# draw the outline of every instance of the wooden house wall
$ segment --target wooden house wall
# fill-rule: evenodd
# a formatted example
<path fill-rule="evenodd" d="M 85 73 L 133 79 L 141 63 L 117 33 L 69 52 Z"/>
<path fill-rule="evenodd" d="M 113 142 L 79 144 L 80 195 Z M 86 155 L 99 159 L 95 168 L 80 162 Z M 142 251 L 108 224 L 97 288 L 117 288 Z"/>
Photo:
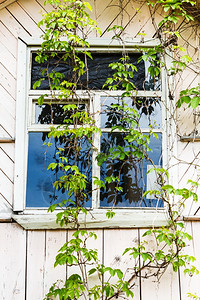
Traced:
<path fill-rule="evenodd" d="M 37 230 L 33 231 L 29 230 L 25 231 L 19 225 L 10 223 L 5 223 L 0 226 L 1 245 L 0 248 L 0 263 L 1 267 L 0 278 L 0 296 L 2 300 L 42 300 L 44 296 L 48 291 L 51 284 L 59 279 L 64 281 L 66 277 L 70 275 L 71 271 L 64 266 L 53 268 L 55 256 L 59 248 L 71 235 L 71 231 L 63 230 Z M 160 299 L 167 300 L 186 300 L 189 292 L 195 293 L 199 294 L 199 276 L 194 275 L 186 276 L 181 272 L 175 273 L 171 270 L 167 270 L 158 282 L 154 279 L 145 279 L 145 274 L 137 279 L 134 289 L 135 300 L 156 300 Z M 99 250 L 99 258 L 105 265 L 124 270 L 132 267 L 129 256 L 122 256 L 123 250 L 130 245 L 135 246 L 142 237 L 144 230 L 134 229 L 122 229 L 118 230 L 106 229 L 100 229 L 95 231 L 98 237 L 96 241 L 90 241 L 88 247 Z M 200 259 L 199 255 L 200 247 L 199 234 L 200 226 L 199 222 L 187 222 L 187 229 L 194 237 L 192 242 L 188 246 L 187 253 L 197 257 L 196 266 L 200 268 Z M 148 243 L 148 248 L 156 247 L 150 239 Z M 91 277 L 91 283 L 97 278 Z"/>
<path fill-rule="evenodd" d="M 44 30 L 37 28 L 37 23 L 41 18 L 41 9 L 45 12 L 52 8 L 48 5 L 44 7 L 43 0 L 19 0 L 0 10 L 0 141 L 0 236 L 1 240 L 0 247 L 0 300 L 42 300 L 51 283 L 59 279 L 64 280 L 71 272 L 63 267 L 53 268 L 55 256 L 59 248 L 72 233 L 66 230 L 24 230 L 18 224 L 10 222 L 13 202 L 13 185 L 15 153 L 15 112 L 16 106 L 17 42 L 18 37 L 40 37 Z M 110 37 L 111 33 L 106 32 L 108 27 L 117 24 L 126 27 L 127 36 L 134 38 L 142 31 L 146 32 L 148 37 L 152 37 L 155 33 L 148 7 L 144 5 L 143 1 L 93 0 L 93 16 L 97 21 L 102 30 L 102 37 Z M 147 280 L 142 277 L 138 278 L 135 288 L 135 299 L 142 300 L 156 299 L 169 300 L 187 300 L 187 292 L 199 292 L 199 278 L 194 276 L 186 277 L 182 272 L 174 273 L 169 269 L 158 283 L 153 280 Z M 136 244 L 142 239 L 143 229 L 138 229 L 97 229 L 98 239 L 90 245 L 99 250 L 99 259 L 107 265 L 115 267 L 130 267 L 130 262 L 128 256 L 122 257 L 121 253 L 125 247 Z M 200 222 L 187 222 L 187 227 L 194 239 L 188 246 L 189 251 L 197 257 L 196 265 L 200 268 L 200 242 L 199 238 Z M 188 152 L 192 158 L 199 160 L 199 143 L 184 143 L 178 142 L 179 159 L 188 160 Z M 183 134 L 188 133 L 190 126 L 187 114 L 183 111 L 180 115 L 180 130 Z M 179 179 L 183 180 L 185 173 L 189 171 L 183 165 L 179 171 Z M 199 78 L 184 74 L 189 85 Z M 156 18 L 161 18 L 162 11 L 157 11 Z M 147 246 L 155 247 L 150 239 Z M 197 211 L 198 207 L 194 207 L 192 212 Z M 188 211 L 191 215 L 191 206 Z M 94 32 L 90 37 L 95 37 Z M 191 170 L 192 175 L 196 170 Z M 143 9 L 138 13 L 139 8 Z"/>

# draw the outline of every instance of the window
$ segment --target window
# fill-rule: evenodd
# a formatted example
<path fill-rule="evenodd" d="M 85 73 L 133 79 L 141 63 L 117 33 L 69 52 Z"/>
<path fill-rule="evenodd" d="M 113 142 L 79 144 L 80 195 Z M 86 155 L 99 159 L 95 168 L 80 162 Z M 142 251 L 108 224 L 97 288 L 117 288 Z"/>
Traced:
<path fill-rule="evenodd" d="M 48 134 L 51 120 L 52 124 L 63 124 L 64 120 L 70 116 L 70 110 L 63 114 L 63 107 L 68 101 L 57 102 L 53 100 L 50 109 L 49 98 L 45 97 L 42 107 L 37 104 L 37 98 L 41 95 L 49 95 L 47 79 L 43 80 L 39 89 L 34 90 L 33 85 L 41 76 L 42 66 L 35 61 L 36 45 L 27 46 L 23 41 L 19 41 L 19 58 L 24 60 L 18 71 L 18 76 L 22 78 L 18 85 L 17 128 L 16 153 L 15 196 L 14 209 L 22 214 L 15 218 L 20 222 L 20 216 L 43 213 L 49 205 L 64 198 L 68 192 L 62 189 L 56 191 L 53 187 L 53 183 L 60 175 L 60 170 L 46 171 L 49 163 L 58 159 L 58 149 L 64 146 L 66 155 L 72 163 L 75 157 L 70 150 L 70 141 L 68 137 L 52 140 L 52 146 L 43 145 L 48 139 Z M 113 71 L 107 66 L 114 61 L 118 61 L 121 56 L 121 46 L 116 44 L 101 48 L 98 44 L 91 47 L 93 60 L 88 59 L 89 82 L 83 74 L 80 83 L 77 101 L 77 110 L 90 112 L 94 116 L 97 127 L 101 127 L 102 135 L 97 134 L 93 137 L 95 146 L 100 152 L 107 153 L 109 148 L 117 145 L 127 149 L 131 147 L 134 152 L 138 147 L 135 141 L 128 147 L 126 137 L 129 131 L 129 123 L 125 124 L 128 131 L 124 132 L 117 130 L 111 131 L 112 126 L 119 125 L 124 121 L 121 117 L 121 112 L 116 110 L 116 105 L 120 103 L 137 110 L 140 116 L 140 126 L 145 134 L 149 134 L 149 124 L 158 124 L 153 130 L 158 135 L 157 139 L 151 136 L 149 147 L 153 149 L 150 157 L 156 166 L 160 166 L 165 163 L 162 149 L 165 136 L 163 130 L 164 126 L 163 119 L 163 93 L 161 89 L 163 78 L 152 79 L 147 73 L 148 65 L 142 61 L 138 63 L 138 58 L 142 55 L 133 47 L 127 47 L 128 54 L 131 62 L 137 65 L 138 70 L 132 80 L 137 89 L 137 93 L 132 98 L 124 97 L 121 103 L 121 96 L 124 90 L 114 91 L 109 91 L 103 86 L 107 77 L 111 76 Z M 155 217 L 155 209 L 159 220 L 163 218 L 163 204 L 161 200 L 152 199 L 152 196 L 142 197 L 143 193 L 155 185 L 154 173 L 146 173 L 151 166 L 148 161 L 139 157 L 133 157 L 128 160 L 119 160 L 117 156 L 114 160 L 108 160 L 99 167 L 95 159 L 96 154 L 91 152 L 91 147 L 87 140 L 82 140 L 80 145 L 81 151 L 78 160 L 78 165 L 87 177 L 88 184 L 86 190 L 88 196 L 85 206 L 91 209 L 96 215 L 105 213 L 105 209 L 112 207 L 119 208 L 123 219 L 123 214 L 128 214 L 132 219 L 135 212 L 139 210 Z M 120 171 L 120 182 L 119 187 L 123 189 L 116 193 L 116 182 L 106 183 L 106 190 L 96 190 L 92 178 L 96 177 L 103 180 L 112 173 L 117 177 Z M 66 78 L 70 76 L 71 67 L 59 59 L 59 64 L 56 59 L 49 61 L 49 69 L 56 68 L 63 73 Z M 90 96 L 85 90 L 86 84 L 90 89 Z M 130 221 L 135 224 L 129 226 L 137 226 L 137 222 Z M 130 210 L 126 208 L 135 208 Z"/>

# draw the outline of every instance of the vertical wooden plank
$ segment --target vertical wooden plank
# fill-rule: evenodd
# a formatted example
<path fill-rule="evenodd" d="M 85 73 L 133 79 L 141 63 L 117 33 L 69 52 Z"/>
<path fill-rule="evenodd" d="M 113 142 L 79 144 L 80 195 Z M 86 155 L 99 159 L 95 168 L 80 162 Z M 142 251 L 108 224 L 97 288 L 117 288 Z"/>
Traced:
<path fill-rule="evenodd" d="M 178 157 L 180 160 L 180 162 L 178 166 L 178 182 L 180 187 L 190 188 L 192 186 L 187 184 L 188 179 L 192 179 L 194 181 L 198 181 L 199 175 L 199 171 L 197 166 L 199 165 L 200 161 L 199 156 L 200 152 L 199 145 L 198 143 L 185 143 L 179 142 L 178 146 L 179 150 Z M 183 215 L 192 215 L 195 213 L 199 206 L 199 202 L 194 202 L 192 198 L 188 198 L 185 204 Z M 199 194 L 199 189 L 196 191 L 198 196 Z"/>
<path fill-rule="evenodd" d="M 66 278 L 66 267 L 64 266 L 58 266 L 54 269 L 55 258 L 58 253 L 58 250 L 63 246 L 66 241 L 67 237 L 67 231 L 65 230 L 47 230 L 46 233 L 46 245 L 45 250 L 46 254 L 45 255 L 46 259 L 44 275 L 44 294 L 46 294 L 49 290 L 52 284 L 58 280 L 65 282 Z"/>
<path fill-rule="evenodd" d="M 141 286 L 141 299 L 144 300 L 149 298 L 149 295 L 151 295 L 151 299 L 158 300 L 162 299 L 163 300 L 170 300 L 179 299 L 179 288 L 178 273 L 173 273 L 173 271 L 171 267 L 169 267 L 158 281 L 158 278 L 154 276 L 148 278 L 149 274 L 153 274 L 157 271 L 156 270 L 152 268 L 145 269 L 142 273 Z M 142 236 L 146 230 L 141 229 L 143 230 L 140 230 L 140 242 L 145 241 L 144 245 L 145 247 L 145 251 L 148 252 L 153 252 L 156 250 L 157 246 L 154 237 L 150 236 L 146 236 L 145 238 L 142 238 Z"/>
<path fill-rule="evenodd" d="M 87 245 L 88 249 L 96 249 L 98 252 L 98 257 L 101 264 L 102 262 L 102 229 L 97 229 L 93 230 L 90 230 L 88 231 L 93 232 L 97 235 L 97 239 L 96 240 L 93 238 L 89 238 L 87 241 Z M 89 277 L 88 284 L 89 288 L 90 288 L 96 284 L 100 285 L 100 282 L 96 274 L 97 273 L 93 274 Z M 67 277 L 71 276 L 74 273 L 81 275 L 81 272 L 79 267 L 68 267 L 67 270 Z M 68 240 L 70 240 L 71 239 L 74 232 L 73 230 L 69 230 L 68 233 Z M 87 266 L 86 270 L 88 271 L 90 269 L 94 267 L 92 264 L 91 266 Z"/>
<path fill-rule="evenodd" d="M 199 257 L 200 249 L 200 241 L 199 237 L 200 227 L 200 222 L 187 222 L 186 225 L 186 231 L 193 236 L 193 240 L 187 242 L 188 246 L 185 249 L 184 253 L 190 255 L 194 256 L 196 258 L 196 262 L 190 263 L 195 266 L 200 272 L 200 255 Z M 184 274 L 182 269 L 180 276 L 181 287 L 181 291 L 182 299 L 187 299 L 187 293 L 198 294 L 196 295 L 200 296 L 199 281 L 200 283 L 200 275 Z"/>
<path fill-rule="evenodd" d="M 122 255 L 125 249 L 129 247 L 133 247 L 138 245 L 138 229 L 104 229 L 104 262 L 105 266 L 109 266 L 115 269 L 121 269 L 126 274 L 125 279 L 127 280 L 130 278 L 132 271 L 131 269 L 135 267 L 135 263 L 128 253 L 123 256 Z M 140 293 L 139 280 L 137 277 L 132 283 L 136 282 L 133 290 L 135 299 L 140 299 Z M 123 299 L 122 297 L 118 299 Z"/>
<path fill-rule="evenodd" d="M 101 229 L 97 229 L 93 230 L 89 230 L 93 232 L 97 235 L 97 239 L 96 240 L 93 238 L 88 239 L 87 244 L 88 249 L 90 249 L 97 250 L 98 254 L 99 263 L 102 263 L 102 254 L 103 256 L 102 248 L 103 230 Z M 100 284 L 100 282 L 96 273 L 94 273 L 89 277 L 89 281 L 88 283 L 90 288 L 94 286 L 96 284 Z M 91 266 L 86 269 L 89 271 L 89 269 L 93 268 L 95 266 Z"/>
<path fill-rule="evenodd" d="M 15 300 L 25 300 L 25 272 L 26 242 L 26 238 L 25 231 L 21 227 L 16 224 L 10 224 L 12 223 L 4 224 L 0 223 L 0 235 L 1 239 L 0 254 L 0 264 L 1 268 L 0 277 L 0 300 L 6 300 L 10 299 Z"/>
<path fill-rule="evenodd" d="M 26 290 L 26 300 L 39 300 L 43 299 L 44 295 L 44 279 L 45 273 L 46 253 L 45 249 L 46 243 L 46 232 L 44 231 L 28 231 L 27 248 L 27 267 Z"/>

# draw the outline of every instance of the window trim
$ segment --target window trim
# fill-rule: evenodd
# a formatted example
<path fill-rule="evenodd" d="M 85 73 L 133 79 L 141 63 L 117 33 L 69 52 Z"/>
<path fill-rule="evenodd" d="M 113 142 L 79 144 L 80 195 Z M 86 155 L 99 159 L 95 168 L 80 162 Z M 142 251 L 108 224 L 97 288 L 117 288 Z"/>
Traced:
<path fill-rule="evenodd" d="M 23 158 L 27 157 L 28 141 L 27 134 L 28 136 L 27 124 L 30 124 L 30 120 L 28 120 L 27 105 L 27 97 L 33 98 L 41 93 L 40 91 L 30 90 L 27 85 L 30 81 L 30 70 L 26 67 L 30 65 L 29 61 L 29 53 L 41 45 L 43 39 L 25 38 L 19 38 L 18 43 L 17 97 L 16 118 L 16 138 L 14 190 L 13 218 L 26 229 L 59 228 L 55 221 L 55 215 L 46 213 L 47 209 L 41 208 L 25 208 L 26 181 L 27 159 Z M 81 220 L 82 227 L 91 228 L 122 228 L 139 227 L 162 226 L 167 224 L 167 213 L 165 208 L 136 208 L 138 207 L 117 208 L 113 209 L 118 215 L 112 219 L 106 219 L 106 213 L 108 208 L 100 208 L 91 209 L 92 217 L 89 213 L 86 220 Z M 90 41 L 91 49 L 97 51 L 105 51 L 105 47 L 110 51 L 119 51 L 123 46 L 119 41 L 95 39 Z M 162 70 L 162 86 L 161 91 L 138 91 L 137 96 L 144 96 L 148 97 L 153 96 L 161 97 L 161 101 L 165 99 L 168 104 L 167 89 L 166 84 L 163 84 L 166 80 L 164 72 Z M 127 50 L 133 50 L 137 47 L 152 47 L 159 44 L 159 39 L 152 39 L 141 43 L 140 39 L 132 39 L 125 42 L 127 46 Z M 169 144 L 163 135 L 162 149 L 169 149 Z M 168 166 L 167 156 L 168 158 L 168 151 L 163 151 L 163 160 Z M 94 97 L 99 97 L 106 94 L 102 91 L 94 92 Z M 165 109 L 162 109 L 162 120 L 167 120 L 167 113 Z M 167 124 L 163 121 L 162 128 L 162 132 L 167 132 Z M 120 95 L 118 91 L 112 91 L 111 95 Z M 92 202 L 97 201 L 97 195 L 92 198 Z M 98 102 L 94 101 L 93 105 Z"/>

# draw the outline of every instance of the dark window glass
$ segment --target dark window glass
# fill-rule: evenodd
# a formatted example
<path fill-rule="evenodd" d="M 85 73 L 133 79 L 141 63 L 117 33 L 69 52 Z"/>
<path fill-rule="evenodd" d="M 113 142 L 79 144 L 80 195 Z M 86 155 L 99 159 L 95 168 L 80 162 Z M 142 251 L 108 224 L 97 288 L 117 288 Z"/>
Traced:
<path fill-rule="evenodd" d="M 63 186 L 58 190 L 52 187 L 54 182 L 64 175 L 63 171 L 57 168 L 53 170 L 47 170 L 48 165 L 53 162 L 60 162 L 58 152 L 61 147 L 63 149 L 60 155 L 67 157 L 70 165 L 74 164 L 73 140 L 68 137 L 63 137 L 58 140 L 55 139 L 51 140 L 52 146 L 47 148 L 47 145 L 42 144 L 49 141 L 47 132 L 29 132 L 28 160 L 27 181 L 26 203 L 26 207 L 47 207 L 52 204 L 57 203 L 64 199 L 69 199 L 68 193 Z M 81 150 L 77 159 L 77 165 L 80 171 L 87 176 L 88 183 L 85 191 L 86 195 L 84 199 L 80 196 L 77 201 L 79 201 L 79 205 L 83 205 L 87 207 L 91 207 L 91 192 L 92 188 L 91 184 L 92 180 L 91 149 L 90 143 L 85 139 L 83 139 L 79 142 Z M 73 202 L 75 200 L 74 194 L 70 198 Z M 65 174 L 70 176 L 70 171 Z M 69 202 L 68 205 L 72 205 Z"/>
<path fill-rule="evenodd" d="M 142 128 L 149 128 L 149 125 L 154 125 L 154 127 L 159 128 L 161 127 L 161 104 L 159 98 L 139 97 L 132 98 L 124 98 L 123 100 L 128 106 L 130 108 L 136 109 L 139 114 L 139 126 Z M 130 125 L 124 120 L 125 112 L 116 108 L 117 107 L 112 107 L 113 104 L 122 106 L 123 105 L 120 97 L 101 97 L 101 128 L 110 128 L 113 126 L 123 126 L 129 129 Z"/>
<path fill-rule="evenodd" d="M 160 200 L 152 199 L 152 196 L 148 196 L 143 199 L 143 194 L 148 188 L 152 187 L 152 181 L 154 181 L 155 174 L 151 173 L 147 174 L 147 170 L 152 167 L 151 163 L 149 161 L 133 155 L 128 158 L 121 160 L 117 158 L 115 159 L 110 159 L 101 166 L 101 180 L 104 180 L 108 176 L 114 175 L 115 176 L 120 176 L 120 180 L 119 184 L 116 182 L 106 183 L 106 191 L 102 189 L 100 195 L 100 203 L 101 207 L 112 207 L 113 205 L 116 207 L 163 207 L 163 202 Z M 110 147 L 122 146 L 124 149 L 133 151 L 132 147 L 129 147 L 125 139 L 125 133 L 103 133 L 101 139 L 101 152 L 108 153 Z M 152 150 L 152 152 L 148 152 L 149 158 L 158 166 L 162 164 L 162 135 L 158 133 L 158 139 L 151 137 L 149 146 Z M 124 191 L 116 191 L 115 187 L 122 187 Z M 138 148 L 142 151 L 141 146 L 137 145 Z M 156 182 L 153 182 L 153 184 L 157 186 Z"/>
<path fill-rule="evenodd" d="M 37 104 L 35 104 L 35 123 L 38 124 L 64 124 L 65 122 L 65 120 L 72 118 L 72 115 L 78 111 L 85 111 L 86 109 L 86 105 L 84 104 L 77 104 L 77 109 L 73 110 L 64 110 L 63 107 L 67 104 L 54 104 L 48 105 L 50 104 L 44 104 L 41 106 L 40 106 Z M 80 122 L 78 121 L 77 121 L 78 123 Z"/>
<path fill-rule="evenodd" d="M 108 67 L 110 63 L 114 62 L 118 62 L 122 55 L 121 53 L 92 53 L 93 59 L 87 58 L 87 66 L 89 74 L 88 79 L 86 74 L 83 74 L 77 84 L 77 89 L 85 89 L 102 90 L 104 84 L 107 78 L 112 76 L 114 72 L 111 68 Z M 50 57 L 48 61 L 44 63 L 40 64 L 35 61 L 36 53 L 32 53 L 31 83 L 31 89 L 33 88 L 33 84 L 38 80 L 43 77 L 42 71 L 48 67 L 48 72 L 50 73 L 54 71 L 64 74 L 64 80 L 74 82 L 74 79 L 72 77 L 72 65 L 70 60 L 68 58 L 65 62 L 60 54 L 55 57 Z M 134 64 L 137 68 L 137 72 L 134 72 L 133 78 L 129 80 L 134 83 L 137 89 L 142 90 L 158 90 L 160 87 L 160 82 L 159 78 L 151 78 L 148 72 L 148 66 L 142 61 L 138 63 L 138 60 L 142 54 L 138 53 L 128 53 L 130 60 L 127 62 Z M 49 90 L 49 81 L 46 76 L 38 89 L 43 90 Z M 80 59 L 85 63 L 85 58 L 80 53 Z"/>

